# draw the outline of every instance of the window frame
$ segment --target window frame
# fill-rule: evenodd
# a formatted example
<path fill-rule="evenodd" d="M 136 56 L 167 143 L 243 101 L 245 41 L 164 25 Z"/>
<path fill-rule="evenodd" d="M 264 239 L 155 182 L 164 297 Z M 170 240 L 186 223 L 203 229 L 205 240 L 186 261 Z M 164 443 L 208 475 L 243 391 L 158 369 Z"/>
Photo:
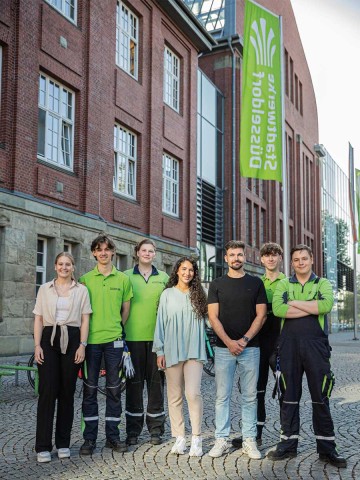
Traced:
<path fill-rule="evenodd" d="M 137 156 L 138 136 L 132 131 L 119 124 L 115 123 L 114 128 L 114 165 L 113 188 L 113 192 L 124 197 L 136 200 L 137 196 L 137 190 L 136 186 L 137 182 L 137 162 L 138 164 Z M 115 187 L 119 184 L 119 157 L 124 158 L 125 170 L 124 174 L 125 178 L 124 185 L 124 191 L 123 191 Z M 127 141 L 121 141 L 120 132 L 123 131 L 126 137 L 133 136 L 133 144 Z M 132 175 L 132 185 L 133 193 L 130 192 L 130 188 L 129 175 Z M 126 143 L 126 151 L 122 151 L 120 147 L 121 143 Z M 130 164 L 133 164 L 133 174 L 129 170 Z M 132 149 L 133 154 L 130 153 Z"/>
<path fill-rule="evenodd" d="M 59 0 L 61 3 L 61 8 L 58 7 L 54 2 L 58 1 L 56 0 L 45 0 L 45 1 L 68 20 L 75 25 L 77 25 L 77 0 L 73 0 L 74 4 L 73 9 L 74 7 L 74 18 L 66 14 L 66 5 L 69 5 L 69 1 L 72 1 L 70 0 Z"/>
<path fill-rule="evenodd" d="M 0 117 L 1 119 L 2 103 L 1 101 L 2 97 L 2 80 L 3 62 L 3 48 L 1 44 L 0 45 Z"/>
<path fill-rule="evenodd" d="M 73 172 L 74 170 L 74 141 L 75 119 L 75 92 L 65 86 L 44 73 L 39 72 L 38 105 L 38 135 L 37 158 L 49 164 L 54 165 L 62 169 Z M 44 154 L 39 152 L 39 143 L 40 129 L 43 125 L 40 125 L 40 111 L 45 112 L 44 121 L 44 146 Z M 54 89 L 59 89 L 59 98 L 57 99 L 53 96 L 53 102 L 59 104 L 59 112 L 53 109 L 49 105 L 49 101 L 51 86 L 52 84 Z M 50 145 L 51 150 L 57 149 L 57 161 L 53 160 L 48 153 Z M 64 105 L 71 111 L 71 118 L 64 116 L 62 112 Z M 49 136 L 56 137 L 58 142 L 49 144 Z M 58 123 L 57 133 L 54 128 L 51 131 L 51 126 Z M 42 79 L 45 79 L 45 90 L 42 90 Z M 64 135 L 64 131 L 71 132 L 65 139 Z M 45 106 L 41 102 L 42 95 L 45 100 Z M 64 102 L 64 94 L 67 101 L 66 105 Z M 67 165 L 67 155 L 69 158 L 69 165 Z M 71 105 L 68 102 L 71 94 Z M 64 163 L 59 162 L 61 156 Z"/>
<path fill-rule="evenodd" d="M 40 287 L 40 286 L 46 282 L 47 268 L 47 239 L 44 237 L 39 236 L 37 237 L 36 256 L 36 267 L 35 284 L 36 294 L 37 294 Z M 43 256 L 43 260 L 42 265 L 38 265 L 38 255 L 40 252 Z M 38 244 L 39 240 L 43 242 L 43 251 L 39 251 Z M 40 273 L 42 277 L 42 282 L 39 284 L 37 280 L 37 274 Z"/>
<path fill-rule="evenodd" d="M 117 66 L 136 80 L 138 80 L 139 63 L 139 28 L 140 22 L 138 16 L 120 0 L 118 0 L 116 8 L 116 38 L 115 61 Z M 126 37 L 127 41 L 126 49 L 127 59 L 126 59 L 128 66 L 123 65 L 125 57 L 121 57 L 121 49 L 122 45 L 121 41 L 123 37 Z M 128 28 L 126 31 L 122 26 L 122 11 L 126 11 L 128 18 Z M 131 72 L 131 41 L 134 45 L 134 73 Z M 131 34 L 134 27 L 136 35 Z M 135 25 L 132 29 L 132 27 L 135 22 Z"/>
<path fill-rule="evenodd" d="M 164 67 L 163 90 L 163 102 L 169 106 L 178 113 L 180 112 L 180 97 L 181 65 L 181 61 L 179 57 L 165 44 L 164 53 Z M 171 58 L 171 71 L 167 67 L 169 63 L 167 58 Z M 176 93 L 174 96 L 174 88 Z M 176 65 L 173 64 L 175 60 Z M 173 70 L 176 69 L 176 72 Z"/>
<path fill-rule="evenodd" d="M 167 215 L 177 218 L 179 218 L 180 214 L 180 162 L 167 153 L 163 153 L 162 170 L 162 212 Z M 171 163 L 170 167 L 171 175 L 166 174 L 165 166 L 168 159 Z M 168 190 L 170 193 L 170 209 L 167 208 L 168 199 L 167 194 Z M 176 171 L 176 178 L 174 178 L 174 171 Z M 176 167 L 174 170 L 174 166 Z"/>

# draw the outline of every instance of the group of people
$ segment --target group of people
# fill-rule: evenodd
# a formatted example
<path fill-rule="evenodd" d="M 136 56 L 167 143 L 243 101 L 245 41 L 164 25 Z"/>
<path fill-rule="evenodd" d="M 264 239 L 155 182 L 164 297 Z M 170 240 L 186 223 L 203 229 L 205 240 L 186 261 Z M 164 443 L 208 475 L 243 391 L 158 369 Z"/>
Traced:
<path fill-rule="evenodd" d="M 108 235 L 100 235 L 92 242 L 91 251 L 97 263 L 94 269 L 74 281 L 74 257 L 63 251 L 55 259 L 56 279 L 40 287 L 34 311 L 35 358 L 40 373 L 36 442 L 37 459 L 40 463 L 51 461 L 53 423 L 56 400 L 57 412 L 55 443 L 59 458 L 70 457 L 70 438 L 74 413 L 74 395 L 77 376 L 82 363 L 84 382 L 82 412 L 85 425 L 80 455 L 91 455 L 96 447 L 99 419 L 97 388 L 102 358 L 105 362 L 106 376 L 105 446 L 117 452 L 126 452 L 129 445 L 136 445 L 146 422 L 152 445 L 161 445 L 165 422 L 164 399 L 164 381 L 166 376 L 168 408 L 172 435 L 175 439 L 171 452 L 180 456 L 187 451 L 183 406 L 184 396 L 187 400 L 192 433 L 189 455 L 199 457 L 203 455 L 201 430 L 203 411 L 201 384 L 203 365 L 206 361 L 205 322 L 207 317 L 217 336 L 215 356 L 216 399 L 215 410 L 215 443 L 209 453 L 210 457 L 219 457 L 228 451 L 231 424 L 230 403 L 235 371 L 239 365 L 242 436 L 232 440 L 232 445 L 255 460 L 262 457 L 259 449 L 266 417 L 265 395 L 270 365 L 276 379 L 280 402 L 281 437 L 279 444 L 268 453 L 268 458 L 276 461 L 296 456 L 300 429 L 299 412 L 303 372 L 307 376 L 313 407 L 313 423 L 319 459 L 340 467 L 346 467 L 346 460 L 338 455 L 335 444 L 334 429 L 329 407 L 329 399 L 334 379 L 331 371 L 326 314 L 330 312 L 333 304 L 332 288 L 328 280 L 316 276 L 312 271 L 313 253 L 307 245 L 298 245 L 290 251 L 294 275 L 288 279 L 280 272 L 283 250 L 277 243 L 265 243 L 260 252 L 265 272 L 262 278 L 245 273 L 245 243 L 234 240 L 227 243 L 224 257 L 228 267 L 227 274 L 212 281 L 207 295 L 201 283 L 198 265 L 192 257 L 183 257 L 177 261 L 170 276 L 154 267 L 156 247 L 152 239 L 144 239 L 134 247 L 135 267 L 124 272 L 117 271 L 112 262 L 116 246 Z M 121 412 L 121 381 L 119 370 L 123 354 L 125 340 L 130 353 L 136 375 L 126 380 L 126 440 L 121 442 L 119 431 Z M 144 412 L 143 395 L 146 383 L 148 403 Z"/>

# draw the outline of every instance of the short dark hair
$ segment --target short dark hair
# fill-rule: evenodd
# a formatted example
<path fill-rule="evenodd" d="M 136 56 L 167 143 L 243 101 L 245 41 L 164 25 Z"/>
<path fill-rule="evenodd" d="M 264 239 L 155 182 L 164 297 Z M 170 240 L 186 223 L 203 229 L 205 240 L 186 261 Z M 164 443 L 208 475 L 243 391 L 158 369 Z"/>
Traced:
<path fill-rule="evenodd" d="M 156 251 L 156 245 L 154 241 L 150 239 L 146 238 L 145 238 L 135 245 L 134 250 L 133 258 L 136 263 L 138 260 L 137 254 L 141 248 L 142 246 L 147 244 L 152 245 L 155 251 Z"/>
<path fill-rule="evenodd" d="M 225 252 L 226 254 L 229 249 L 235 249 L 240 248 L 244 250 L 245 253 L 245 243 L 239 240 L 231 240 L 225 244 Z"/>
<path fill-rule="evenodd" d="M 111 238 L 105 234 L 100 234 L 92 241 L 91 246 L 91 252 L 94 252 L 99 245 L 103 243 L 105 243 L 108 247 L 109 248 L 114 251 L 116 250 L 116 248 L 115 244 Z"/>
<path fill-rule="evenodd" d="M 291 259 L 292 259 L 294 252 L 303 250 L 307 251 L 311 258 L 312 256 L 313 258 L 313 253 L 311 247 L 308 246 L 304 244 L 297 244 L 296 246 L 292 247 L 291 252 L 290 250 L 290 255 Z"/>
<path fill-rule="evenodd" d="M 282 247 L 278 244 L 273 242 L 270 242 L 263 244 L 260 250 L 260 256 L 264 256 L 277 254 L 281 256 L 283 256 L 283 251 Z"/>

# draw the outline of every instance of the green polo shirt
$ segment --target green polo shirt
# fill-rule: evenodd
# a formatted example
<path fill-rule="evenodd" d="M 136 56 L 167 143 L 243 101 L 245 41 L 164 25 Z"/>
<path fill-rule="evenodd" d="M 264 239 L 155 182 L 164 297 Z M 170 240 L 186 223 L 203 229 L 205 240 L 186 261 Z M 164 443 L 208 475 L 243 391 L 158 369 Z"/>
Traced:
<path fill-rule="evenodd" d="M 121 313 L 121 308 L 123 303 L 130 300 L 133 296 L 131 284 L 128 277 L 113 266 L 111 273 L 107 276 L 102 275 L 96 266 L 93 270 L 80 277 L 79 282 L 85 285 L 89 292 L 90 300 L 93 312 L 90 318 L 90 323 L 88 341 L 89 344 L 101 344 L 114 341 L 122 336 Z"/>
<path fill-rule="evenodd" d="M 277 278 L 273 281 L 267 277 L 265 273 L 261 278 L 264 284 L 265 290 L 266 290 L 267 300 L 268 305 L 267 306 L 267 312 L 268 314 L 272 314 L 272 307 L 273 295 L 277 286 L 279 281 L 282 279 L 286 278 L 285 274 L 281 272 L 280 272 Z"/>
<path fill-rule="evenodd" d="M 160 296 L 165 287 L 169 277 L 164 271 L 158 271 L 153 265 L 151 274 L 147 281 L 144 278 L 140 273 L 137 265 L 133 268 L 124 272 L 130 279 L 132 286 L 134 295 L 131 301 L 131 305 L 130 314 L 125 326 L 126 339 L 130 341 L 153 341 L 154 333 L 156 322 L 157 310 Z"/>

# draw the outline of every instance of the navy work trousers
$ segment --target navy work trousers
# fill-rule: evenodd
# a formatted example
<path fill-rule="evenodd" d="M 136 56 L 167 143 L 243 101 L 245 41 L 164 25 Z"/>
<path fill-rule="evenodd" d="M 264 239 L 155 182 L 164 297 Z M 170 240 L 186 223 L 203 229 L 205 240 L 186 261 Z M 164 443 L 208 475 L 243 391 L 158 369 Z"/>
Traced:
<path fill-rule="evenodd" d="M 85 428 L 83 434 L 85 440 L 97 440 L 99 416 L 97 397 L 97 389 L 102 357 L 104 357 L 106 376 L 106 400 L 105 423 L 105 431 L 107 439 L 113 441 L 119 440 L 119 426 L 121 414 L 121 381 L 119 377 L 119 367 L 123 353 L 123 348 L 114 346 L 114 342 L 100 344 L 88 344 L 86 348 L 86 367 L 87 373 L 84 384 L 82 410 L 85 424 Z"/>
<path fill-rule="evenodd" d="M 126 382 L 126 432 L 129 437 L 138 437 L 142 432 L 144 421 L 144 416 L 143 393 L 145 381 L 146 385 L 148 398 L 146 418 L 146 424 L 150 435 L 162 435 L 164 432 L 165 414 L 164 409 L 164 372 L 158 370 L 157 363 L 157 356 L 152 351 L 153 341 L 127 341 L 135 371 L 135 376 Z"/>

